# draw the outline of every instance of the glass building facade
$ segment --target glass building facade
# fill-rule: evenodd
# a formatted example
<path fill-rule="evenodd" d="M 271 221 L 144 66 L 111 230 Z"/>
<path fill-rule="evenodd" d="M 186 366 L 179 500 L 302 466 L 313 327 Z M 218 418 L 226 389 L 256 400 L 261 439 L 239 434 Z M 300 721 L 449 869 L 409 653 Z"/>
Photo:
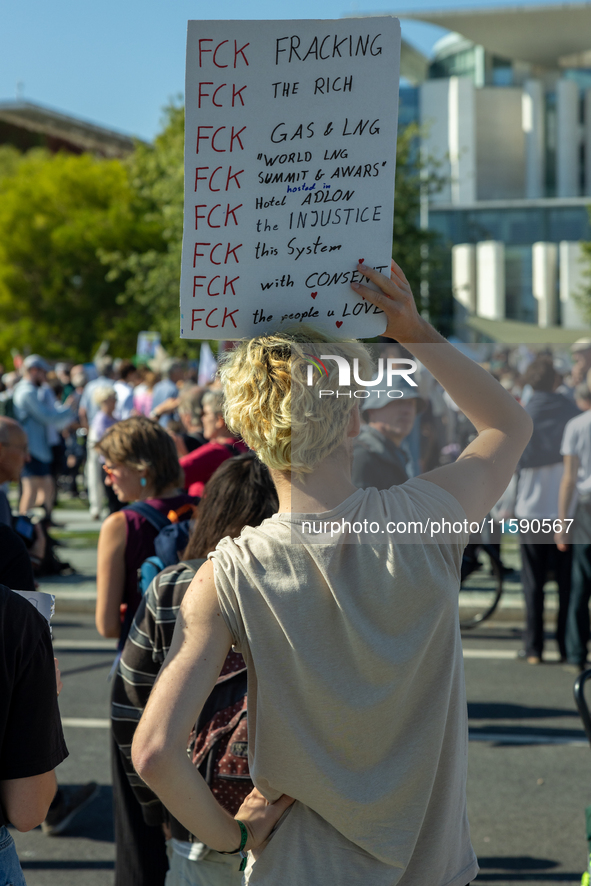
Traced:
<path fill-rule="evenodd" d="M 590 198 L 576 197 L 588 192 L 587 181 L 591 174 L 585 165 L 590 163 L 591 149 L 585 153 L 582 139 L 578 156 L 572 156 L 571 170 L 578 164 L 577 181 L 569 193 L 558 173 L 564 177 L 560 151 L 564 149 L 558 129 L 559 103 L 566 101 L 558 80 L 570 80 L 577 84 L 579 97 L 578 120 L 566 118 L 581 131 L 590 124 L 584 121 L 591 105 L 587 90 L 591 89 L 591 68 L 562 68 L 556 71 L 556 81 L 549 77 L 544 83 L 540 100 L 533 91 L 533 101 L 542 101 L 538 119 L 542 120 L 540 174 L 536 198 L 525 199 L 530 186 L 514 177 L 517 183 L 504 199 L 477 199 L 483 184 L 479 183 L 474 196 L 459 199 L 452 191 L 442 204 L 430 203 L 428 215 L 428 228 L 437 233 L 446 258 L 445 266 L 439 269 L 435 297 L 442 304 L 448 299 L 452 303 L 451 247 L 458 244 L 477 244 L 483 241 L 495 241 L 504 244 L 505 319 L 537 324 L 538 320 L 538 303 L 533 294 L 532 265 L 532 247 L 534 243 L 550 243 L 591 241 Z M 480 87 L 495 87 L 501 90 L 518 86 L 527 92 L 529 79 L 542 76 L 529 64 L 500 57 L 458 34 L 450 33 L 437 44 L 436 53 L 428 68 L 427 80 L 439 80 L 453 77 L 466 78 L 472 81 L 478 93 Z M 399 124 L 401 128 L 421 120 L 421 87 L 404 86 L 400 91 Z M 494 105 L 489 97 L 480 107 L 509 109 L 511 125 L 515 126 L 514 100 L 510 97 Z M 445 132 L 447 109 L 437 118 L 438 108 L 425 99 L 428 111 L 422 110 L 427 119 L 433 110 L 439 126 L 438 133 Z M 567 90 L 570 112 L 576 117 L 576 98 Z M 446 136 L 438 134 L 442 146 L 437 152 L 447 151 Z M 555 305 L 560 317 L 561 302 L 556 291 Z M 470 146 L 463 150 L 481 151 L 487 157 L 484 148 Z M 442 101 L 452 102 L 442 89 Z M 475 177 L 480 174 L 475 162 L 474 170 Z"/>
<path fill-rule="evenodd" d="M 501 241 L 507 245 L 529 246 L 540 241 L 550 242 L 591 240 L 591 228 L 587 205 L 566 206 L 512 207 L 456 209 L 430 207 L 429 228 L 438 232 L 443 243 L 449 246 L 461 243 L 475 243 L 485 240 Z"/>

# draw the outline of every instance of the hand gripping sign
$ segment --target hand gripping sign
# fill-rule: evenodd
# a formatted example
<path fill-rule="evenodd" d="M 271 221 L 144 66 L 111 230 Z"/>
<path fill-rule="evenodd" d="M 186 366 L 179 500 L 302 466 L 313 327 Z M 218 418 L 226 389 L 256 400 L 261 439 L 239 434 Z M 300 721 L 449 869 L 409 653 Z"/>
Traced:
<path fill-rule="evenodd" d="M 348 284 L 363 279 L 354 266 L 361 260 L 383 270 L 389 269 L 392 241 L 400 47 L 400 25 L 393 16 L 336 20 L 254 21 L 189 21 L 188 28 L 186 82 L 185 205 L 181 285 L 181 338 L 232 339 L 285 329 L 301 321 L 344 336 L 371 337 L 384 331 L 385 323 L 382 311 L 356 297 Z"/>

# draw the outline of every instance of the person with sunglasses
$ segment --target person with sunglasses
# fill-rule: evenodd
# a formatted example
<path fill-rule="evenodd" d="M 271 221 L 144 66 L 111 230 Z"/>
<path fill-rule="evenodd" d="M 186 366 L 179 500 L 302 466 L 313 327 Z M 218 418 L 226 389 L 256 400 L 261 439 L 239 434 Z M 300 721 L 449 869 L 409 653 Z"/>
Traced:
<path fill-rule="evenodd" d="M 136 416 L 117 423 L 108 429 L 95 448 L 104 460 L 104 470 L 107 475 L 106 484 L 112 487 L 118 499 L 123 502 L 144 502 L 164 515 L 195 503 L 195 499 L 182 491 L 182 476 L 174 441 L 157 423 L 143 416 Z M 137 571 L 145 559 L 154 554 L 154 541 L 158 532 L 145 516 L 128 508 L 111 514 L 102 525 L 98 543 L 96 625 L 101 636 L 117 638 L 122 646 L 141 598 L 138 588 Z"/>

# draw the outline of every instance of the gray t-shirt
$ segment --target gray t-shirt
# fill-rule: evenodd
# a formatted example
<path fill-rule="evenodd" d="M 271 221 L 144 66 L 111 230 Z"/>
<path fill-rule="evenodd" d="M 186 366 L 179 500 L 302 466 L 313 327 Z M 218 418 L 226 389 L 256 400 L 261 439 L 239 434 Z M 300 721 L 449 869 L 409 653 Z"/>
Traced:
<path fill-rule="evenodd" d="M 238 539 L 225 538 L 211 555 L 220 608 L 236 647 L 244 655 L 248 668 L 249 764 L 254 783 L 271 802 L 284 792 L 300 801 L 281 827 L 284 835 L 302 826 L 301 803 L 328 824 L 310 828 L 304 839 L 295 839 L 284 862 L 291 872 L 282 883 L 322 883 L 311 861 L 320 858 L 326 876 L 339 867 L 339 886 L 358 886 L 359 880 L 343 861 L 342 837 L 352 853 L 363 850 L 365 882 L 374 886 L 415 886 L 421 884 L 464 886 L 478 872 L 466 816 L 467 714 L 458 609 L 461 559 L 467 533 L 448 544 L 397 544 L 395 534 L 376 544 L 293 544 L 293 532 L 307 515 L 277 514 L 256 528 L 246 527 Z M 462 522 L 467 518 L 457 500 L 433 483 L 418 478 L 388 490 L 359 490 L 321 518 L 353 521 L 442 519 Z M 258 862 L 252 875 L 252 883 L 278 882 L 256 876 Z"/>
<path fill-rule="evenodd" d="M 579 496 L 591 496 L 591 409 L 569 420 L 565 427 L 561 448 L 561 454 L 571 456 L 576 455 L 579 459 L 579 466 L 576 489 Z"/>

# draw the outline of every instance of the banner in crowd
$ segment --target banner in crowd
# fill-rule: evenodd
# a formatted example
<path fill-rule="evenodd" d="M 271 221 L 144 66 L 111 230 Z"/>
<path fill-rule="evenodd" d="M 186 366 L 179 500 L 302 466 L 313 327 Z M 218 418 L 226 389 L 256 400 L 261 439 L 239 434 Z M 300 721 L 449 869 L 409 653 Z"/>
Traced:
<path fill-rule="evenodd" d="M 138 335 L 136 349 L 136 356 L 145 360 L 154 358 L 161 341 L 161 336 L 159 332 L 155 331 L 141 331 Z"/>
<path fill-rule="evenodd" d="M 302 322 L 341 336 L 371 337 L 384 331 L 384 314 L 352 292 L 349 283 L 363 280 L 357 266 L 361 261 L 389 272 L 392 241 L 401 25 L 391 16 L 333 20 L 255 21 L 189 21 L 188 26 L 186 80 L 185 203 L 181 288 L 181 337 L 197 339 L 234 339 L 288 328 Z"/>

